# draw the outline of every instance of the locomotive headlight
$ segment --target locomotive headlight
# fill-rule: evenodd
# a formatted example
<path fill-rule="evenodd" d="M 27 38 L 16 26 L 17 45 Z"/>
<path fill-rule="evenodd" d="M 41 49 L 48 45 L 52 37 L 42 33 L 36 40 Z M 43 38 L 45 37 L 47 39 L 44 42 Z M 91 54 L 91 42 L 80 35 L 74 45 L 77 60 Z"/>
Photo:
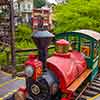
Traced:
<path fill-rule="evenodd" d="M 26 65 L 25 71 L 25 75 L 28 77 L 32 77 L 32 76 L 34 72 L 34 68 L 33 70 L 32 66 L 28 65 L 27 67 Z"/>

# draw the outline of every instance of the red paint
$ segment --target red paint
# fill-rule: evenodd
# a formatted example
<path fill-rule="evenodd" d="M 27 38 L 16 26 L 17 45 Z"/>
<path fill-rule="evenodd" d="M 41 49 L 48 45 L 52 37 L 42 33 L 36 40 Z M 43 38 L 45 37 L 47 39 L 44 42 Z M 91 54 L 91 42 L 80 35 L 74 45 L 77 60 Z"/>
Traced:
<path fill-rule="evenodd" d="M 29 55 L 28 59 L 25 63 L 25 67 L 29 66 L 28 65 L 32 66 L 32 67 L 34 70 L 33 79 L 35 80 L 40 76 L 42 75 L 42 62 L 37 59 L 36 60 L 36 56 L 31 54 L 32 55 Z"/>
<path fill-rule="evenodd" d="M 56 44 L 61 45 L 69 45 L 69 42 L 63 39 L 59 39 L 61 40 L 56 41 Z"/>
<path fill-rule="evenodd" d="M 69 52 L 65 55 L 69 55 L 71 56 L 62 57 L 64 56 L 55 55 L 47 59 L 47 67 L 53 71 L 60 81 L 60 85 L 59 86 L 62 92 L 67 93 L 67 87 L 85 70 L 87 66 L 86 62 L 82 55 L 81 56 L 80 52 L 76 51 L 72 51 L 74 52 Z"/>
<path fill-rule="evenodd" d="M 71 100 L 66 98 L 65 98 L 61 98 L 61 100 Z"/>
<path fill-rule="evenodd" d="M 59 53 L 55 52 L 54 55 L 57 56 L 66 58 L 70 58 L 70 54 L 66 53 L 68 54 L 64 53 Z"/>
<path fill-rule="evenodd" d="M 19 88 L 18 91 L 24 93 L 22 94 L 27 95 L 27 91 L 26 87 L 23 86 Z"/>
<path fill-rule="evenodd" d="M 33 59 L 33 61 L 36 57 L 36 55 L 32 54 L 30 54 L 28 58 L 29 59 Z"/>

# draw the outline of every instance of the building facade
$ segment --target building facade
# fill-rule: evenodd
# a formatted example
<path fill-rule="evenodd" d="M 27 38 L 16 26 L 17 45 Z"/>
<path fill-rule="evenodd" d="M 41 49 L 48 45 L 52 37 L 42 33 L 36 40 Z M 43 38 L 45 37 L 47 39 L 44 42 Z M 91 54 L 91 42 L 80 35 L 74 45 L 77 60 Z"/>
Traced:
<path fill-rule="evenodd" d="M 20 16 L 21 20 L 21 21 L 26 23 L 29 22 L 29 21 L 32 16 L 33 4 L 33 0 L 18 0 L 14 2 L 15 15 L 18 16 Z"/>

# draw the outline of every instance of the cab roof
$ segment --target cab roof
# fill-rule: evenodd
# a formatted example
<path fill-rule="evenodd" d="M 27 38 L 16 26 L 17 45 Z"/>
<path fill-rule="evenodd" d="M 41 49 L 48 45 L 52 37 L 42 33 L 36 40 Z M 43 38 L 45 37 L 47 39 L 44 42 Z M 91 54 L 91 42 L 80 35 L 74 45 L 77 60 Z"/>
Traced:
<path fill-rule="evenodd" d="M 71 31 L 77 33 L 82 33 L 80 34 L 86 35 L 98 41 L 100 40 L 100 33 L 92 30 L 83 29 L 81 30 Z"/>

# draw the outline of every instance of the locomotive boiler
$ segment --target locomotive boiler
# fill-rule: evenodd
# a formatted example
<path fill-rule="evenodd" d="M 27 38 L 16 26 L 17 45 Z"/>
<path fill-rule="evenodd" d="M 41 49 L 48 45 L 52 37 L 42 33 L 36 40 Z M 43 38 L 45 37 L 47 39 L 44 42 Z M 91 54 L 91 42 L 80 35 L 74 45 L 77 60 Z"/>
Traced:
<path fill-rule="evenodd" d="M 51 41 L 54 36 L 50 33 L 47 31 L 40 31 L 36 33 L 33 38 L 38 48 L 39 52 L 39 56 L 37 59 L 35 55 L 29 55 L 29 57 L 27 61 L 25 63 L 25 69 L 26 83 L 26 87 L 24 88 L 21 87 L 15 94 L 15 100 L 25 100 L 23 99 L 32 100 L 61 100 L 63 95 L 67 98 L 65 99 L 68 100 L 67 97 L 69 92 L 68 88 L 72 83 L 72 82 L 76 80 L 76 78 L 80 76 L 85 70 L 87 67 L 87 65 L 83 55 L 79 52 L 75 50 L 72 49 L 69 42 L 63 39 L 56 41 L 55 46 L 55 51 L 52 56 L 47 58 L 47 50 L 49 45 Z"/>

